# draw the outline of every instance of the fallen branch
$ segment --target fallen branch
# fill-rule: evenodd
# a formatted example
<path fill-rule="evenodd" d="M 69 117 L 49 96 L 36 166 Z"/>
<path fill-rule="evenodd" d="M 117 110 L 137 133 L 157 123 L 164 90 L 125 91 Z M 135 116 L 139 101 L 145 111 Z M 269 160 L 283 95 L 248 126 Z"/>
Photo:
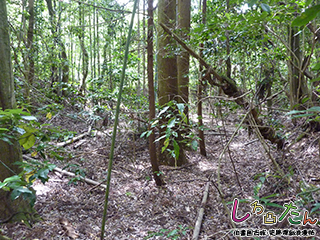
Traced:
<path fill-rule="evenodd" d="M 205 60 L 189 47 L 174 33 L 166 26 L 164 24 L 160 23 L 163 29 L 169 34 L 184 48 L 190 53 L 190 55 L 194 57 L 199 60 L 200 64 L 207 68 L 207 72 L 205 76 L 209 83 L 214 86 L 218 86 L 222 89 L 225 94 L 234 99 L 237 104 L 247 110 L 251 109 L 250 114 L 254 119 L 262 136 L 266 139 L 270 140 L 271 143 L 277 144 L 278 149 L 282 149 L 284 146 L 285 140 L 281 137 L 276 134 L 273 128 L 264 125 L 262 120 L 258 118 L 258 113 L 256 109 L 251 107 L 249 103 L 245 99 L 242 90 L 238 89 L 237 85 L 235 81 L 225 76 L 223 76 L 216 72 Z M 219 82 L 219 83 L 215 81 L 216 78 Z M 215 79 L 210 76 L 213 75 Z"/>
<path fill-rule="evenodd" d="M 106 188 L 106 185 L 96 181 L 92 180 L 91 179 L 80 176 L 80 179 L 85 182 L 93 185 L 100 186 L 104 188 Z M 62 175 L 66 175 L 72 177 L 76 177 L 76 174 L 75 174 L 71 172 L 66 171 L 60 168 L 57 167 L 52 170 L 58 172 Z"/>
<path fill-rule="evenodd" d="M 65 147 L 65 146 L 77 141 L 81 139 L 86 136 L 89 136 L 91 132 L 91 126 L 90 126 L 87 132 L 84 133 L 72 138 L 72 139 L 67 140 L 67 141 L 55 144 L 58 147 Z"/>
<path fill-rule="evenodd" d="M 102 184 L 103 180 L 101 183 L 87 178 L 83 177 L 80 176 L 80 179 L 85 182 L 91 184 L 96 186 L 94 187 L 100 186 L 104 188 L 106 188 L 106 185 Z M 63 170 L 60 168 L 57 167 L 52 170 L 58 172 L 62 175 L 66 175 L 71 177 L 75 177 L 76 175 L 76 174 Z M 23 154 L 23 158 L 28 159 L 26 160 L 36 161 L 36 159 L 34 159 L 28 156 L 24 155 Z"/>
<path fill-rule="evenodd" d="M 202 201 L 201 203 L 201 207 L 200 207 L 198 216 L 194 229 L 192 240 L 197 240 L 199 237 L 202 221 L 204 213 L 205 206 L 207 202 L 209 191 L 210 181 L 208 181 L 205 188 Z"/>

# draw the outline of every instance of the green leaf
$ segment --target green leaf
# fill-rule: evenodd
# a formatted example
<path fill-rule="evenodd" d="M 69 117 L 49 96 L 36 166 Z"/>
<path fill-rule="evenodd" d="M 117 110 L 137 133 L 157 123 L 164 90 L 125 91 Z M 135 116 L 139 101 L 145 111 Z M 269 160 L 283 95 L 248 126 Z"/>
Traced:
<path fill-rule="evenodd" d="M 177 141 L 173 139 L 174 152 L 177 160 L 179 157 L 180 152 L 180 148 L 177 142 L 175 142 Z"/>
<path fill-rule="evenodd" d="M 160 137 L 155 140 L 155 142 L 157 142 L 166 137 L 165 135 L 164 135 Z"/>
<path fill-rule="evenodd" d="M 0 185 L 0 189 L 1 189 L 6 186 L 6 183 L 2 183 L 1 181 Z"/>
<path fill-rule="evenodd" d="M 268 4 L 262 3 L 261 2 L 260 7 L 261 7 L 263 11 L 270 13 L 271 11 L 270 6 Z"/>
<path fill-rule="evenodd" d="M 34 120 L 38 121 L 37 120 L 37 118 L 33 116 L 22 116 L 21 118 L 29 121 Z"/>
<path fill-rule="evenodd" d="M 164 146 L 162 148 L 162 152 L 160 153 L 162 153 L 166 150 L 168 146 L 170 141 L 168 137 L 164 142 Z"/>
<path fill-rule="evenodd" d="M 20 187 L 19 187 L 13 190 L 11 194 L 11 199 L 15 200 L 16 199 L 22 194 L 28 194 L 33 195 L 33 192 L 27 188 L 23 186 L 22 186 Z"/>
<path fill-rule="evenodd" d="M 9 131 L 9 129 L 5 128 L 0 128 L 0 131 Z"/>
<path fill-rule="evenodd" d="M 252 0 L 247 3 L 250 8 L 257 3 L 257 0 Z"/>
<path fill-rule="evenodd" d="M 178 109 L 180 114 L 183 113 L 185 106 L 183 103 L 180 103 L 176 104 L 176 105 Z"/>
<path fill-rule="evenodd" d="M 3 136 L 1 137 L 0 138 L 1 140 L 8 143 L 9 145 L 13 145 L 13 144 L 10 140 L 9 138 Z"/>
<path fill-rule="evenodd" d="M 195 152 L 197 150 L 198 146 L 198 142 L 195 140 L 194 139 L 191 143 L 191 147 Z"/>
<path fill-rule="evenodd" d="M 303 113 L 306 111 L 298 110 L 293 110 L 289 112 L 285 115 L 291 115 L 299 113 Z"/>
<path fill-rule="evenodd" d="M 169 106 L 167 106 L 163 108 L 158 115 L 159 118 L 164 112 L 166 112 L 168 110 Z"/>
<path fill-rule="evenodd" d="M 176 131 L 172 131 L 172 135 L 177 138 L 178 137 L 178 133 Z"/>
<path fill-rule="evenodd" d="M 320 203 L 315 203 L 313 208 L 311 209 L 310 214 L 311 214 L 320 208 Z"/>
<path fill-rule="evenodd" d="M 47 182 L 49 179 L 48 177 L 49 169 L 40 169 L 37 174 L 38 174 L 39 178 L 43 184 Z"/>
<path fill-rule="evenodd" d="M 168 233 L 167 237 L 171 237 L 176 235 L 180 232 L 179 231 L 178 229 L 174 229 L 174 230 Z"/>
<path fill-rule="evenodd" d="M 21 179 L 21 177 L 17 175 L 16 175 L 9 177 L 4 180 L 3 182 L 6 183 L 17 181 L 20 181 Z"/>
<path fill-rule="evenodd" d="M 147 134 L 147 130 L 146 132 L 143 132 L 140 136 L 140 138 L 142 138 Z"/>
<path fill-rule="evenodd" d="M 315 64 L 312 68 L 313 71 L 317 71 L 320 70 L 320 62 L 319 62 Z"/>
<path fill-rule="evenodd" d="M 270 203 L 270 202 L 266 204 L 268 206 L 275 207 L 283 209 L 284 207 L 280 205 L 275 203 Z"/>
<path fill-rule="evenodd" d="M 320 112 L 320 107 L 319 106 L 316 106 L 312 107 L 308 109 L 305 110 L 308 112 Z"/>
<path fill-rule="evenodd" d="M 308 117 L 315 116 L 315 114 L 313 113 L 309 113 L 307 114 L 301 114 L 292 116 L 291 118 L 297 118 Z"/>
<path fill-rule="evenodd" d="M 176 118 L 174 117 L 170 119 L 168 123 L 167 128 L 171 128 L 175 126 L 176 120 Z"/>
<path fill-rule="evenodd" d="M 311 83 L 315 82 L 320 81 L 320 77 L 317 78 L 309 80 Z"/>
<path fill-rule="evenodd" d="M 146 136 L 147 137 L 148 137 L 152 134 L 152 130 L 148 131 L 148 132 Z"/>
<path fill-rule="evenodd" d="M 313 0 L 306 0 L 305 6 L 309 6 L 311 4 Z"/>
<path fill-rule="evenodd" d="M 24 148 L 26 150 L 32 147 L 33 145 L 34 147 L 35 141 L 36 139 L 34 135 L 29 133 L 24 133 L 26 134 L 23 134 L 19 140 L 20 146 L 21 144 Z"/>
<path fill-rule="evenodd" d="M 317 16 L 317 15 L 320 11 L 320 4 L 318 5 L 316 5 L 305 10 L 302 14 L 292 21 L 291 26 L 303 26 L 307 24 Z"/>

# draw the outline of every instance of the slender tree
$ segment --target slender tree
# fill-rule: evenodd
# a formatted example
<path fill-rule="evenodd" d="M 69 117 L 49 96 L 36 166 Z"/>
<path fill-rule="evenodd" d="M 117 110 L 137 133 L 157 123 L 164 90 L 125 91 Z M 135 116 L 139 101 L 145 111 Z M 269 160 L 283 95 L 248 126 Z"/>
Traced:
<path fill-rule="evenodd" d="M 62 62 L 62 75 L 61 80 L 63 84 L 63 85 L 67 85 L 69 81 L 69 63 L 65 46 L 58 31 L 58 21 L 56 20 L 56 16 L 55 11 L 52 4 L 52 0 L 46 0 L 49 13 L 51 26 L 51 30 L 54 40 L 54 45 L 58 45 L 60 49 L 60 51 Z M 53 63 L 52 66 L 52 83 L 58 80 L 57 75 L 56 77 L 57 71 L 57 67 L 55 63 Z M 66 96 L 67 92 L 63 89 L 62 94 L 62 95 Z"/>
<path fill-rule="evenodd" d="M 149 121 L 152 121 L 155 117 L 155 101 L 154 82 L 153 59 L 153 30 L 154 26 L 153 17 L 153 0 L 148 0 L 148 24 L 147 47 L 147 70 L 148 78 L 149 100 Z M 155 133 L 153 129 L 149 137 L 149 151 L 152 168 L 153 176 L 157 186 L 160 186 L 164 184 L 161 178 L 156 151 L 155 138 Z"/>
<path fill-rule="evenodd" d="M 202 110 L 203 88 L 204 84 L 202 78 L 202 76 L 203 68 L 201 64 L 199 66 L 199 75 L 200 77 L 197 90 L 198 105 L 197 106 L 198 123 L 199 131 L 199 135 L 200 141 L 199 139 L 200 154 L 204 156 L 206 156 L 206 152 L 205 141 L 203 126 L 203 122 L 202 118 L 203 118 Z M 206 24 L 206 15 L 207 1 L 205 0 L 200 0 L 200 4 L 198 5 L 201 5 L 201 1 L 203 1 L 202 6 L 202 24 Z M 200 57 L 203 57 L 203 50 L 204 44 L 200 42 L 200 54 L 199 52 Z"/>
<path fill-rule="evenodd" d="M 87 50 L 85 46 L 84 40 L 85 36 L 84 21 L 84 8 L 80 2 L 79 4 L 79 22 L 82 27 L 81 26 L 81 30 L 78 35 L 79 40 L 82 53 L 82 80 L 80 84 L 80 89 L 79 91 L 83 94 L 85 94 L 86 86 L 86 79 L 88 75 L 89 61 L 89 55 Z"/>
<path fill-rule="evenodd" d="M 35 70 L 34 53 L 33 41 L 34 37 L 35 13 L 34 15 L 34 0 L 30 0 L 28 1 L 29 15 L 29 24 L 27 34 L 27 42 L 29 66 L 28 65 L 27 74 L 28 77 L 27 81 L 28 83 L 26 89 L 26 97 L 27 101 L 30 101 L 30 88 L 32 87 L 35 74 Z"/>
<path fill-rule="evenodd" d="M 290 58 L 288 62 L 288 71 L 290 91 L 290 99 L 291 109 L 302 108 L 301 104 L 303 103 L 303 98 L 309 97 L 309 93 L 308 89 L 304 75 L 302 71 L 302 58 L 300 42 L 300 33 L 297 27 L 289 27 L 288 35 L 289 37 L 290 54 Z"/>

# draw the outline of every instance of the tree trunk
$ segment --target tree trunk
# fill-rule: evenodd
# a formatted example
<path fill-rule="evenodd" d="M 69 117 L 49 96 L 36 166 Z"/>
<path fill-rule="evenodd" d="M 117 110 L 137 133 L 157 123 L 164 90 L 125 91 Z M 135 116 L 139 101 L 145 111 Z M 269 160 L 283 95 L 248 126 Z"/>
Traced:
<path fill-rule="evenodd" d="M 199 135 L 200 141 L 199 139 L 200 154 L 204 156 L 206 156 L 206 152 L 205 141 L 203 126 L 202 102 L 203 94 L 203 83 L 202 76 L 203 68 L 201 64 L 199 66 L 199 78 L 200 78 L 198 83 L 197 96 L 198 104 L 197 109 L 198 121 Z M 203 0 L 202 9 L 202 23 L 205 24 L 206 22 L 206 15 L 207 1 Z M 203 57 L 203 48 L 204 46 L 202 42 L 200 45 L 200 54 L 199 52 L 200 57 Z M 201 3 L 202 0 L 200 0 L 200 5 Z"/>
<path fill-rule="evenodd" d="M 33 45 L 34 29 L 35 20 L 34 9 L 34 0 L 30 0 L 28 1 L 29 13 L 29 23 L 27 35 L 27 39 L 28 57 L 29 63 L 27 75 L 28 77 L 27 82 L 28 82 L 26 90 L 26 98 L 27 102 L 30 102 L 30 90 L 33 84 L 34 76 L 35 76 L 34 49 Z"/>
<path fill-rule="evenodd" d="M 148 76 L 149 98 L 149 121 L 155 118 L 155 98 L 154 85 L 153 62 L 153 29 L 154 25 L 153 20 L 153 0 L 148 0 L 148 25 L 147 48 L 147 66 Z M 149 137 L 149 151 L 152 168 L 153 176 L 157 186 L 160 186 L 164 184 L 161 178 L 156 151 L 155 138 L 154 128 L 152 133 Z M 149 128 L 150 131 L 150 125 Z"/>
<path fill-rule="evenodd" d="M 161 27 L 158 30 L 158 54 L 157 58 L 158 64 L 158 87 L 159 105 L 162 107 L 168 103 L 173 100 L 177 100 L 176 96 L 178 95 L 177 67 L 177 58 L 174 52 L 175 52 L 176 44 L 174 40 L 167 35 Z M 163 24 L 171 28 L 175 28 L 176 10 L 176 1 L 172 0 L 160 0 L 158 10 L 158 20 L 159 24 Z M 179 157 L 180 158 L 176 159 L 167 152 L 169 151 L 165 151 L 161 154 L 159 154 L 159 158 L 160 164 L 168 165 L 173 166 L 180 166 L 187 162 L 183 149 L 183 147 L 180 143 L 179 150 Z M 161 149 L 164 144 L 165 139 L 162 139 L 159 144 L 159 152 L 161 153 Z M 167 125 L 169 119 L 162 119 L 160 122 L 161 125 Z M 166 128 L 161 128 L 161 135 L 165 134 Z M 173 150 L 173 146 L 170 144 L 166 149 Z"/>
<path fill-rule="evenodd" d="M 291 52 L 290 50 L 290 59 L 288 62 L 288 68 L 290 88 L 290 99 L 291 109 L 304 109 L 301 105 L 303 99 L 309 96 L 309 92 L 304 76 L 302 72 L 302 60 L 300 46 L 300 33 L 298 33 L 299 29 L 296 27 L 289 27 L 289 40 Z"/>
<path fill-rule="evenodd" d="M 188 116 L 188 112 L 189 92 L 189 54 L 186 50 L 182 48 L 178 57 L 177 58 L 177 66 L 178 86 L 179 102 L 186 104 L 185 111 L 186 116 Z M 178 0 L 178 28 L 181 33 L 181 38 L 185 41 L 189 39 L 188 35 L 190 31 L 190 16 L 191 0 Z"/>
<path fill-rule="evenodd" d="M 55 43 L 57 43 L 60 48 L 60 50 L 62 61 L 62 78 L 63 88 L 65 88 L 69 81 L 69 63 L 67 55 L 65 46 L 61 39 L 61 38 L 57 32 L 57 22 L 55 18 L 55 14 L 52 3 L 52 0 L 46 0 L 49 13 L 50 17 L 51 27 L 51 31 L 53 35 Z M 52 66 L 52 83 L 57 81 L 58 78 L 56 77 L 57 71 L 57 67 L 54 63 Z M 65 90 L 62 90 L 62 95 L 66 97 L 67 93 Z"/>
<path fill-rule="evenodd" d="M 86 80 L 88 73 L 89 62 L 89 58 L 88 53 L 85 47 L 84 38 L 84 30 L 85 32 L 84 25 L 84 12 L 82 6 L 81 8 L 81 3 L 79 3 L 79 23 L 82 27 L 81 32 L 78 36 L 79 38 L 81 49 L 83 55 L 82 62 L 82 80 L 80 86 L 80 90 L 78 91 L 84 95 L 85 95 L 86 85 Z"/>
<path fill-rule="evenodd" d="M 12 66 L 10 52 L 9 28 L 7 20 L 6 0 L 0 0 L 0 77 L 0 107 L 3 110 L 16 108 L 16 103 L 14 93 L 14 83 L 12 71 Z M 26 201 L 24 201 L 21 197 L 13 201 L 10 197 L 10 192 L 7 192 L 0 190 L 0 223 L 3 222 L 22 219 L 27 220 L 28 213 L 33 213 L 35 212 Z M 17 161 L 22 161 L 22 157 L 19 142 L 16 140 L 11 140 L 12 144 L 10 144 L 4 141 L 0 140 L 0 182 L 11 176 L 18 174 L 20 171 L 17 165 L 13 163 Z M 0 125 L 0 127 L 5 127 L 7 126 Z"/>

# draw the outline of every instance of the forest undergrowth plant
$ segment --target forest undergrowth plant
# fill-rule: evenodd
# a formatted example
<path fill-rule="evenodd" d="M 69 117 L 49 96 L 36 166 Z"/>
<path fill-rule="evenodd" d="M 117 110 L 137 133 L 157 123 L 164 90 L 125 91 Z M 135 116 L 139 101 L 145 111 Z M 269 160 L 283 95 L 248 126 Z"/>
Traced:
<path fill-rule="evenodd" d="M 269 177 L 275 177 L 277 178 L 281 176 L 276 176 L 266 173 L 268 172 L 264 172 L 259 174 L 258 173 L 255 177 L 254 175 L 254 180 L 259 180 L 257 184 L 254 186 L 253 190 L 254 194 L 253 198 L 257 200 L 265 206 L 280 208 L 284 208 L 280 205 L 272 202 L 272 198 L 277 197 L 280 195 L 277 193 L 272 194 L 267 196 L 261 197 L 260 198 L 259 193 L 265 183 Z"/>
<path fill-rule="evenodd" d="M 181 239 L 185 239 L 187 232 L 191 227 L 184 226 L 182 225 L 178 225 L 178 228 L 172 230 L 168 229 L 161 229 L 158 231 L 149 231 L 148 234 L 144 239 L 150 239 L 154 237 L 164 237 L 167 239 L 177 240 Z"/>
<path fill-rule="evenodd" d="M 46 124 L 41 124 L 37 122 L 37 118 L 33 116 L 28 112 L 23 109 L 7 109 L 4 111 L 0 109 L 0 140 L 7 142 L 11 145 L 13 140 L 18 140 L 25 152 L 30 152 L 31 156 L 35 156 L 38 150 L 41 154 L 45 156 L 43 152 L 45 148 L 42 144 L 50 139 L 45 130 L 48 125 Z M 32 187 L 32 185 L 35 179 L 39 179 L 43 184 L 49 180 L 48 173 L 54 169 L 55 165 L 51 164 L 47 161 L 43 162 L 36 160 L 29 160 L 27 161 L 20 161 L 13 164 L 19 165 L 21 169 L 21 173 L 13 172 L 15 174 L 8 178 L 4 179 L 4 181 L 0 183 L 0 189 L 7 191 L 11 191 L 11 197 L 13 200 L 18 198 L 21 196 L 29 199 L 29 203 L 33 206 L 35 199 L 35 193 Z M 36 148 L 35 145 L 39 145 Z"/>
<path fill-rule="evenodd" d="M 168 151 L 171 156 L 176 160 L 179 158 L 180 148 L 182 146 L 190 147 L 193 150 L 197 150 L 198 144 L 198 138 L 196 134 L 192 129 L 194 129 L 198 126 L 196 124 L 192 124 L 188 119 L 185 113 L 185 104 L 174 101 L 170 101 L 161 110 L 158 114 L 156 118 L 150 123 L 151 129 L 142 133 L 140 137 L 148 137 L 152 133 L 152 129 L 157 128 L 163 133 L 154 142 L 161 142 L 162 139 L 164 139 L 163 145 L 161 148 L 161 153 Z M 166 121 L 162 120 L 166 119 Z"/>
<path fill-rule="evenodd" d="M 15 175 L 14 175 L 5 179 L 2 183 L 0 180 L 0 189 L 6 191 L 11 191 L 10 195 L 11 199 L 11 200 L 15 200 L 21 197 L 29 202 L 30 206 L 33 207 L 35 203 L 36 199 L 36 196 L 35 192 L 32 188 L 32 183 L 25 179 L 25 177 L 23 174 Z"/>
<path fill-rule="evenodd" d="M 316 106 L 303 110 L 293 110 L 287 113 L 286 115 L 289 115 L 293 121 L 294 120 L 300 118 L 306 118 L 304 126 L 305 125 L 309 124 L 308 128 L 310 128 L 309 131 L 312 130 L 318 130 L 319 132 L 320 126 L 320 106 Z"/>
<path fill-rule="evenodd" d="M 296 200 L 295 202 L 300 209 L 305 209 L 309 210 L 310 215 L 315 214 L 319 215 L 320 213 L 320 204 L 317 199 L 318 199 L 320 188 L 311 184 L 307 184 L 306 182 L 300 180 L 299 184 L 300 190 L 301 192 L 296 195 Z"/>
<path fill-rule="evenodd" d="M 76 164 L 66 164 L 68 165 L 64 167 L 63 170 L 68 169 L 76 175 L 70 179 L 69 184 L 74 183 L 72 184 L 77 184 L 78 182 L 83 180 L 84 179 L 86 175 L 85 173 L 85 169 L 81 168 L 80 165 Z"/>

